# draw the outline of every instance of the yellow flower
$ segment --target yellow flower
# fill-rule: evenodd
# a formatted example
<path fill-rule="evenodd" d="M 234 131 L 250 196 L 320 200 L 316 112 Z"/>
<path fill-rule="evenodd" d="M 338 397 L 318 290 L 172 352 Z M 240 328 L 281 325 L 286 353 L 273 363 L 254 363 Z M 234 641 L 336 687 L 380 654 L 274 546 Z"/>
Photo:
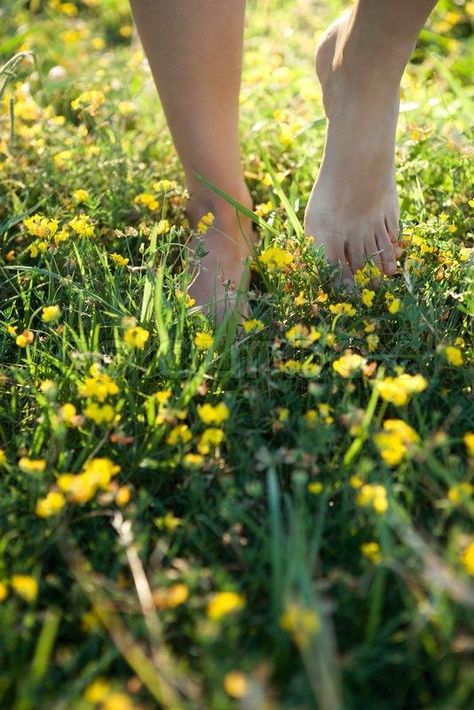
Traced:
<path fill-rule="evenodd" d="M 321 336 L 320 332 L 316 330 L 313 326 L 309 329 L 303 325 L 296 324 L 285 333 L 286 339 L 295 347 L 307 347 L 318 340 Z"/>
<path fill-rule="evenodd" d="M 135 707 L 131 699 L 124 693 L 117 692 L 113 692 L 104 699 L 102 706 L 102 710 L 134 710 Z"/>
<path fill-rule="evenodd" d="M 452 503 L 456 504 L 467 500 L 472 497 L 474 491 L 474 487 L 472 483 L 465 481 L 460 482 L 460 483 L 450 487 L 448 491 L 448 498 Z"/>
<path fill-rule="evenodd" d="M 73 426 L 75 422 L 75 419 L 77 415 L 77 411 L 75 406 L 71 403 L 66 403 L 59 408 L 59 412 L 60 416 L 66 425 Z"/>
<path fill-rule="evenodd" d="M 470 457 L 474 458 L 474 432 L 466 432 L 463 437 L 464 444 L 465 444 L 468 455 Z"/>
<path fill-rule="evenodd" d="M 294 300 L 294 304 L 297 306 L 301 306 L 308 302 L 305 296 L 303 291 L 299 291 L 298 297 L 297 295 Z"/>
<path fill-rule="evenodd" d="M 4 449 L 0 449 L 0 466 L 4 466 L 7 462 L 7 457 L 5 452 Z"/>
<path fill-rule="evenodd" d="M 179 424 L 172 429 L 168 435 L 166 443 L 173 446 L 180 442 L 185 443 L 190 442 L 192 435 L 187 424 Z"/>
<path fill-rule="evenodd" d="M 0 602 L 2 602 L 7 598 L 8 594 L 8 588 L 6 584 L 2 582 L 0 582 Z"/>
<path fill-rule="evenodd" d="M 269 202 L 258 204 L 255 209 L 255 214 L 259 217 L 264 217 L 269 214 L 272 210 L 273 209 L 273 205 L 271 201 L 267 201 Z"/>
<path fill-rule="evenodd" d="M 139 326 L 135 326 L 127 329 L 124 334 L 124 341 L 126 344 L 136 348 L 137 349 L 143 349 L 145 345 L 149 338 L 150 334 L 147 330 Z"/>
<path fill-rule="evenodd" d="M 110 258 L 119 266 L 123 267 L 127 266 L 129 262 L 129 258 L 124 257 L 118 253 L 115 252 L 110 254 Z"/>
<path fill-rule="evenodd" d="M 103 92 L 95 90 L 90 90 L 82 93 L 75 99 L 71 103 L 73 110 L 79 110 L 81 109 L 93 116 L 97 113 L 100 107 L 106 101 Z"/>
<path fill-rule="evenodd" d="M 466 570 L 469 575 L 474 575 L 474 541 L 467 545 L 463 552 L 461 556 L 461 560 Z"/>
<path fill-rule="evenodd" d="M 346 350 L 346 353 L 332 363 L 333 368 L 341 377 L 348 378 L 360 370 L 361 368 L 366 362 L 365 358 L 355 353 L 350 350 Z"/>
<path fill-rule="evenodd" d="M 235 592 L 229 591 L 223 591 L 213 595 L 208 604 L 207 609 L 207 615 L 211 620 L 218 621 L 228 615 L 239 611 L 245 604 L 245 598 L 241 595 Z"/>
<path fill-rule="evenodd" d="M 160 390 L 154 393 L 154 395 L 153 395 L 160 405 L 166 405 L 170 398 L 172 394 L 172 390 L 171 389 L 167 389 L 165 390 Z"/>
<path fill-rule="evenodd" d="M 28 330 L 24 330 L 22 334 L 18 335 L 16 338 L 16 344 L 20 347 L 25 347 L 33 343 L 35 337 L 33 332 Z"/>
<path fill-rule="evenodd" d="M 255 331 L 258 332 L 264 329 L 264 324 L 261 320 L 255 319 L 250 319 L 243 322 L 243 327 L 245 332 L 247 333 Z"/>
<path fill-rule="evenodd" d="M 363 303 L 367 308 L 371 308 L 373 305 L 373 300 L 375 296 L 375 291 L 364 288 L 362 292 L 361 299 Z"/>
<path fill-rule="evenodd" d="M 464 360 L 462 352 L 458 347 L 452 346 L 447 346 L 444 350 L 444 354 L 450 365 L 457 367 L 464 365 Z"/>
<path fill-rule="evenodd" d="M 319 290 L 316 297 L 316 301 L 319 303 L 323 303 L 327 301 L 329 297 L 327 293 L 325 291 L 321 290 Z"/>
<path fill-rule="evenodd" d="M 197 408 L 198 414 L 202 422 L 207 425 L 212 424 L 219 425 L 228 419 L 230 413 L 228 407 L 224 402 L 220 402 L 217 406 L 213 406 L 207 403 L 203 405 L 198 405 Z"/>
<path fill-rule="evenodd" d="M 384 431 L 379 433 L 374 436 L 374 441 L 379 450 L 384 461 L 390 466 L 396 466 L 401 462 L 410 448 L 419 441 L 418 433 L 402 420 L 398 419 L 389 419 L 384 422 L 383 427 Z"/>
<path fill-rule="evenodd" d="M 96 678 L 86 689 L 84 695 L 84 699 L 90 703 L 97 704 L 104 702 L 104 701 L 111 692 L 111 687 L 109 682 L 104 678 Z"/>
<path fill-rule="evenodd" d="M 214 217 L 213 213 L 209 212 L 202 216 L 198 223 L 197 230 L 199 234 L 203 234 L 207 233 L 212 226 L 214 222 L 215 217 Z"/>
<path fill-rule="evenodd" d="M 45 459 L 31 459 L 27 457 L 21 457 L 18 462 L 18 465 L 21 470 L 26 473 L 42 473 L 45 471 L 47 463 Z"/>
<path fill-rule="evenodd" d="M 79 215 L 70 220 L 68 224 L 73 230 L 77 234 L 82 237 L 93 237 L 95 232 L 94 231 L 94 227 L 90 219 L 87 215 Z"/>
<path fill-rule="evenodd" d="M 274 272 L 283 269 L 293 262 L 293 255 L 277 246 L 273 246 L 262 251 L 258 258 L 259 261 L 266 266 L 269 272 Z"/>
<path fill-rule="evenodd" d="M 193 468 L 198 468 L 202 465 L 203 461 L 203 456 L 199 454 L 191 453 L 187 453 L 183 458 L 183 463 L 186 467 Z"/>
<path fill-rule="evenodd" d="M 53 305 L 51 306 L 47 306 L 43 308 L 42 315 L 42 320 L 45 322 L 52 322 L 56 320 L 60 317 L 61 311 L 60 307 L 57 305 Z"/>
<path fill-rule="evenodd" d="M 194 344 L 200 349 L 208 349 L 212 347 L 214 341 L 213 337 L 209 334 L 204 332 L 197 332 L 194 339 Z"/>
<path fill-rule="evenodd" d="M 103 423 L 110 423 L 114 421 L 116 414 L 115 410 L 110 404 L 105 404 L 101 406 L 95 402 L 89 404 L 86 408 L 84 412 L 85 416 L 93 420 L 95 423 L 99 425 Z"/>
<path fill-rule="evenodd" d="M 391 292 L 385 292 L 385 299 L 387 308 L 390 313 L 393 314 L 397 313 L 401 307 L 401 303 L 400 299 L 395 297 Z"/>
<path fill-rule="evenodd" d="M 386 490 L 384 486 L 379 484 L 363 484 L 360 488 L 356 501 L 359 506 L 364 507 L 371 507 L 379 514 L 383 514 L 388 509 L 388 503 Z"/>
<path fill-rule="evenodd" d="M 108 396 L 118 394 L 119 392 L 119 388 L 109 375 L 100 371 L 95 365 L 90 368 L 91 377 L 85 379 L 84 383 L 79 384 L 78 389 L 79 395 L 82 397 L 92 397 L 96 399 L 100 402 L 104 402 Z"/>
<path fill-rule="evenodd" d="M 222 429 L 216 428 L 210 428 L 206 429 L 201 436 L 198 443 L 197 448 L 200 454 L 206 455 L 210 453 L 211 447 L 215 447 L 220 445 L 223 441 L 225 437 Z"/>
<path fill-rule="evenodd" d="M 59 224 L 57 219 L 50 219 L 38 213 L 26 218 L 23 223 L 30 235 L 43 239 L 51 239 L 56 234 Z"/>
<path fill-rule="evenodd" d="M 123 507 L 128 504 L 131 498 L 132 493 L 130 487 L 125 485 L 120 487 L 115 495 L 115 502 L 119 507 Z"/>
<path fill-rule="evenodd" d="M 97 457 L 99 458 L 94 458 L 84 464 L 83 469 L 83 475 L 94 485 L 101 488 L 106 488 L 110 482 L 111 478 L 119 473 L 122 468 L 107 457 Z"/>
<path fill-rule="evenodd" d="M 37 581 L 34 577 L 27 575 L 14 575 L 11 579 L 11 586 L 17 594 L 27 601 L 32 602 L 36 599 L 38 591 L 38 585 Z"/>
<path fill-rule="evenodd" d="M 313 428 L 317 425 L 318 421 L 318 413 L 315 409 L 310 409 L 305 412 L 304 417 L 306 423 L 309 428 Z"/>
<path fill-rule="evenodd" d="M 76 203 L 82 203 L 86 202 L 90 199 L 90 195 L 88 191 L 84 189 L 78 189 L 73 192 L 73 197 Z"/>
<path fill-rule="evenodd" d="M 167 219 L 163 219 L 158 222 L 157 227 L 157 234 L 159 235 L 166 234 L 170 229 L 170 223 Z"/>
<path fill-rule="evenodd" d="M 189 589 L 184 583 L 175 583 L 168 588 L 158 589 L 153 592 L 153 600 L 156 607 L 162 609 L 170 609 L 178 607 L 187 601 L 189 597 Z"/>
<path fill-rule="evenodd" d="M 378 335 L 374 334 L 369 334 L 366 339 L 369 353 L 370 352 L 375 352 L 377 349 L 380 339 Z"/>
<path fill-rule="evenodd" d="M 45 498 L 38 500 L 36 507 L 36 514 L 40 517 L 46 518 L 55 515 L 61 511 L 65 504 L 65 499 L 62 493 L 57 491 L 50 491 Z"/>
<path fill-rule="evenodd" d="M 379 564 L 382 560 L 382 555 L 380 551 L 380 546 L 377 542 L 371 541 L 362 544 L 360 549 L 363 555 L 369 559 L 375 564 Z"/>
<path fill-rule="evenodd" d="M 329 309 L 334 315 L 338 315 L 342 314 L 350 316 L 356 316 L 356 309 L 350 303 L 346 302 L 341 302 L 339 303 L 329 305 Z"/>
<path fill-rule="evenodd" d="M 309 483 L 308 482 L 307 488 L 308 492 L 317 495 L 323 492 L 324 488 L 324 484 L 318 481 L 314 481 Z"/>
<path fill-rule="evenodd" d="M 313 637 L 318 634 L 321 628 L 321 623 L 319 615 L 314 609 L 306 607 L 296 603 L 291 603 L 286 608 L 279 621 L 281 628 L 287 631 L 292 637 L 297 646 L 304 648 L 307 647 Z"/>
<path fill-rule="evenodd" d="M 231 698 L 241 699 L 248 693 L 248 683 L 245 675 L 238 671 L 231 671 L 226 674 L 223 685 L 226 692 Z"/>
<path fill-rule="evenodd" d="M 156 182 L 152 185 L 153 190 L 157 192 L 167 192 L 177 188 L 177 182 L 173 180 L 173 181 L 167 179 L 163 179 Z"/>
<path fill-rule="evenodd" d="M 156 519 L 155 523 L 159 529 L 164 529 L 168 532 L 174 532 L 175 529 L 182 525 L 182 519 L 176 517 L 170 510 L 164 516 Z"/>
<path fill-rule="evenodd" d="M 382 399 L 397 406 L 405 406 L 409 401 L 412 394 L 421 392 L 425 390 L 428 384 L 425 378 L 419 374 L 412 376 L 404 372 L 403 374 L 396 377 L 388 377 L 376 383 L 376 386 Z"/>
<path fill-rule="evenodd" d="M 153 212 L 159 209 L 160 205 L 159 201 L 153 195 L 149 193 L 139 193 L 134 199 L 134 203 L 136 204 L 145 206 L 148 210 Z"/>

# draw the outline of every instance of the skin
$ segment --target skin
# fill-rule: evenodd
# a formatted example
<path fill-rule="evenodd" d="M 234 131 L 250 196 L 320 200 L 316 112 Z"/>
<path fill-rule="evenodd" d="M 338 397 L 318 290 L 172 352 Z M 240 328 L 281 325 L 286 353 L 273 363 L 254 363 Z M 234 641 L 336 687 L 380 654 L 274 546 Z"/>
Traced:
<path fill-rule="evenodd" d="M 324 250 L 327 259 L 340 267 L 341 280 L 349 286 L 354 274 L 369 258 L 387 275 L 395 274 L 401 250 L 397 243 L 399 211 L 395 180 L 395 134 L 398 116 L 400 81 L 419 32 L 436 3 L 432 0 L 358 0 L 350 10 L 327 31 L 316 52 L 316 71 L 323 90 L 323 99 L 328 120 L 324 156 L 306 209 L 305 229 Z M 245 6 L 244 0 L 130 0 L 134 17 L 185 174 L 190 197 L 188 213 L 192 228 L 209 211 L 215 215 L 214 226 L 204 237 L 207 254 L 202 260 L 189 293 L 204 307 L 213 299 L 221 306 L 236 293 L 228 285 L 246 286 L 243 258 L 249 254 L 252 235 L 249 219 L 238 216 L 234 208 L 197 180 L 194 173 L 200 174 L 251 209 L 251 199 L 243 177 L 238 128 Z"/>

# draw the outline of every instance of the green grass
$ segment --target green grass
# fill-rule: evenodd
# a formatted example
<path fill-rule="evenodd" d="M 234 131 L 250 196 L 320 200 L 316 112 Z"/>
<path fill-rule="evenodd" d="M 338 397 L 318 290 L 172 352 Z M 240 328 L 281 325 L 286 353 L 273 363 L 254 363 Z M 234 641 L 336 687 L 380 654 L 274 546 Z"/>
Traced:
<path fill-rule="evenodd" d="M 187 302 L 185 192 L 180 168 L 140 48 L 134 39 L 126 1 L 76 2 L 78 15 L 66 16 L 55 3 L 15 0 L 0 9 L 0 309 L 0 708 L 39 708 L 272 708 L 295 709 L 471 708 L 474 586 L 473 468 L 472 331 L 474 303 L 471 100 L 473 3 L 441 2 L 421 37 L 404 79 L 397 159 L 406 248 L 400 275 L 383 282 L 370 308 L 362 300 L 362 290 L 342 296 L 331 289 L 329 272 L 302 233 L 302 216 L 323 146 L 322 100 L 310 68 L 316 40 L 344 3 L 273 0 L 249 5 L 242 101 L 242 139 L 247 181 L 256 205 L 272 204 L 259 220 L 258 254 L 276 244 L 294 259 L 287 266 L 271 271 L 255 256 L 250 317 L 262 321 L 257 330 L 244 332 L 230 316 L 218 329 Z M 39 502 L 99 458 L 98 485 L 85 476 L 56 514 L 42 516 Z M 424 377 L 426 387 L 403 405 L 387 401 L 387 379 L 403 372 Z M 395 434 L 388 442 L 399 452 L 389 466 L 382 425 L 393 418 L 409 425 L 418 438 L 405 446 Z M 67 230 L 64 241 L 34 236 L 28 218 L 38 213 Z M 100 403 L 95 379 L 87 397 L 82 387 L 94 366 L 117 384 Z M 71 102 L 90 89 L 105 95 L 95 115 L 72 108 Z M 346 378 L 335 368 L 347 349 L 365 361 Z M 206 426 L 204 404 L 226 403 L 228 419 Z M 68 223 L 82 213 L 88 217 L 95 236 L 79 236 Z M 295 325 L 318 329 L 319 338 L 301 345 L 290 331 Z M 218 592 L 234 592 L 228 613 L 213 614 Z M 150 334 L 141 349 L 129 343 L 134 322 Z M 207 428 L 223 430 L 223 440 L 207 447 L 201 436 Z M 134 199 L 145 192 L 161 203 L 154 212 Z M 43 320 L 45 306 L 60 307 L 57 320 Z M 197 347 L 196 333 L 210 334 L 211 347 Z M 333 313 L 339 302 L 351 303 L 353 315 Z M 106 421 L 96 424 L 90 415 L 98 404 Z M 83 203 L 73 194 L 78 190 L 88 191 Z M 121 467 L 108 477 L 108 461 Z"/>

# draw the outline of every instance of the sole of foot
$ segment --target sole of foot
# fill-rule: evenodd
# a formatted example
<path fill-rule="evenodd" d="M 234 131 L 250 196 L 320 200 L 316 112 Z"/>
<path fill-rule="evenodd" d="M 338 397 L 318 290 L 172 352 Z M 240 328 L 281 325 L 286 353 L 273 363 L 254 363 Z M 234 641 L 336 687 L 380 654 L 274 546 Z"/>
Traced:
<path fill-rule="evenodd" d="M 397 243 L 400 216 L 395 177 L 395 137 L 399 108 L 399 84 L 389 85 L 382 75 L 372 76 L 363 61 L 357 66 L 357 55 L 348 57 L 348 38 L 351 16 L 348 12 L 327 31 L 316 51 L 316 72 L 323 91 L 323 99 L 327 120 L 327 127 L 323 159 L 305 212 L 305 232 L 313 237 L 316 246 L 323 245 L 326 259 L 337 266 L 337 285 L 352 288 L 354 274 L 370 261 L 385 275 L 395 275 L 402 250 Z"/>

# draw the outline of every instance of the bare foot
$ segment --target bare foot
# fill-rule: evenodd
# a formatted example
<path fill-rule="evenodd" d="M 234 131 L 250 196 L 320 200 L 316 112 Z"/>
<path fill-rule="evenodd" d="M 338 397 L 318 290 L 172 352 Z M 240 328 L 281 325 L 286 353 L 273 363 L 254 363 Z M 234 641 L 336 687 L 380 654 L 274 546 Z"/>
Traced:
<path fill-rule="evenodd" d="M 306 233 L 312 235 L 316 245 L 323 245 L 327 260 L 340 265 L 343 283 L 351 286 L 355 272 L 363 267 L 367 259 L 372 260 L 379 269 L 389 276 L 397 270 L 396 260 L 402 253 L 396 242 L 399 229 L 399 209 L 395 178 L 395 135 L 399 109 L 399 79 L 395 73 L 385 75 L 378 66 L 372 68 L 363 58 L 351 38 L 351 16 L 350 11 L 330 28 L 317 49 L 316 58 L 316 71 L 323 90 L 323 100 L 328 122 L 323 160 L 306 209 L 305 220 Z"/>
<path fill-rule="evenodd" d="M 203 233 L 193 237 L 189 245 L 192 252 L 190 263 L 194 278 L 189 290 L 190 296 L 209 313 L 221 321 L 228 308 L 238 307 L 245 313 L 246 305 L 245 293 L 248 288 L 249 275 L 245 263 L 246 257 L 250 255 L 253 236 L 251 220 L 240 213 L 228 203 L 216 196 L 193 194 L 187 210 L 188 217 L 192 228 L 196 234 L 203 216 L 211 213 L 213 217 L 212 225 Z M 252 209 L 252 201 L 248 191 L 245 187 L 236 199 L 248 209 Z"/>

